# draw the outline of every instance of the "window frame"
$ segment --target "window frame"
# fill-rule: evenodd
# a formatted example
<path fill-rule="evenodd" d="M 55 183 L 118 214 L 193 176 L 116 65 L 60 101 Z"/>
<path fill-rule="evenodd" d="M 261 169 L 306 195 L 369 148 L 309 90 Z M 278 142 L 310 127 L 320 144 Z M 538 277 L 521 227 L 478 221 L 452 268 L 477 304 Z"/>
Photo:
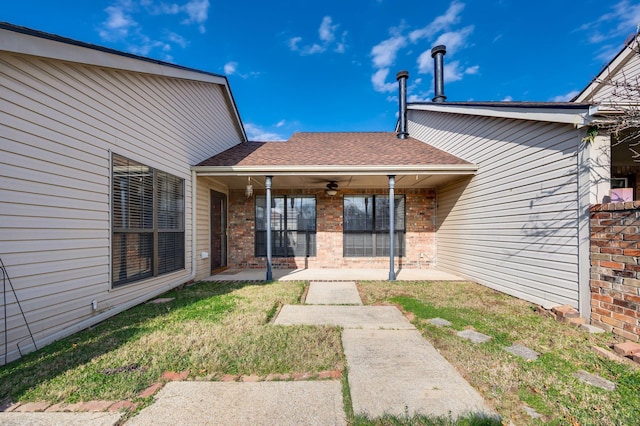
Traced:
<path fill-rule="evenodd" d="M 271 197 L 272 205 L 279 202 L 275 200 L 282 200 L 282 206 L 284 206 L 284 217 L 281 225 L 273 220 L 271 221 L 272 245 L 272 257 L 279 258 L 306 257 L 317 257 L 317 197 L 314 195 L 300 195 L 278 194 Z M 292 222 L 289 217 L 289 210 L 288 205 L 292 199 L 304 199 L 313 200 L 313 227 L 302 229 L 290 229 L 289 226 Z M 259 219 L 258 212 L 258 208 L 263 208 L 263 215 L 265 209 L 266 199 L 266 195 L 256 195 L 254 201 L 254 257 L 259 258 L 263 258 L 267 256 L 266 249 L 266 219 Z M 304 253 L 296 253 L 295 246 L 280 244 L 278 247 L 278 242 L 282 242 L 289 238 L 294 232 L 296 243 L 303 235 L 306 248 L 304 249 Z M 312 240 L 312 244 L 308 243 Z"/>
<path fill-rule="evenodd" d="M 381 200 L 388 199 L 390 195 L 362 194 L 345 194 L 343 197 L 343 257 L 347 258 L 358 257 L 389 257 L 389 244 L 381 247 L 378 243 L 378 239 L 381 238 L 388 240 L 389 233 L 388 218 L 388 208 L 387 211 L 387 226 L 378 220 L 376 201 Z M 394 248 L 394 257 L 404 257 L 406 252 L 406 195 L 397 193 L 394 197 L 396 209 L 402 202 L 402 216 L 396 210 L 394 216 L 395 227 L 394 232 L 395 243 Z M 347 203 L 351 199 L 360 199 L 358 198 L 372 199 L 371 214 L 370 218 L 365 212 L 364 222 L 365 226 L 361 229 L 348 229 Z M 360 253 L 355 252 L 356 248 L 348 240 L 354 237 L 362 236 L 363 240 Z M 370 238 L 370 244 L 366 239 Z"/>
<path fill-rule="evenodd" d="M 111 153 L 111 217 L 111 288 L 117 288 L 137 282 L 186 269 L 185 194 L 185 179 L 146 165 L 119 154 Z M 118 168 L 123 169 L 120 174 Z"/>

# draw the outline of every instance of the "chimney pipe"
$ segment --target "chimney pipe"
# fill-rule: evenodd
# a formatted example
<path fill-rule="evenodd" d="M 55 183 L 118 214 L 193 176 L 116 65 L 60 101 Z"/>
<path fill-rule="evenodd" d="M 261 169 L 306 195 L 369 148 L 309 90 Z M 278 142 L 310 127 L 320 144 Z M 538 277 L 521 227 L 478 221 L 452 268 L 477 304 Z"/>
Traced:
<path fill-rule="evenodd" d="M 401 71 L 396 74 L 396 78 L 399 83 L 399 122 L 397 138 L 401 139 L 405 139 L 408 137 L 407 126 L 407 121 L 406 92 L 407 80 L 409 75 L 408 71 Z"/>
<path fill-rule="evenodd" d="M 431 54 L 434 59 L 434 85 L 435 95 L 432 99 L 432 102 L 446 102 L 446 97 L 444 94 L 444 79 L 443 58 L 446 53 L 446 46 L 442 45 L 439 45 L 431 49 Z"/>

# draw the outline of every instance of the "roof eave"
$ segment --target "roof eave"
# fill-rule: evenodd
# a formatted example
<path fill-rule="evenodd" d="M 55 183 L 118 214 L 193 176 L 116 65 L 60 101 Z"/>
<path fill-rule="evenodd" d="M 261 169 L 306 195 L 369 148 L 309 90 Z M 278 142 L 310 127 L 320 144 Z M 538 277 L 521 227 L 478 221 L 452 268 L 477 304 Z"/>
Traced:
<path fill-rule="evenodd" d="M 50 59 L 139 73 L 190 80 L 220 85 L 224 87 L 224 92 L 231 108 L 243 141 L 247 141 L 247 136 L 234 98 L 226 76 L 198 70 L 124 52 L 26 28 L 0 22 L 0 51 L 35 56 Z"/>
<path fill-rule="evenodd" d="M 421 165 L 396 165 L 338 166 L 325 165 L 309 166 L 305 165 L 293 166 L 267 166 L 263 165 L 253 166 L 192 166 L 191 170 L 196 172 L 197 176 L 296 176 L 309 176 L 321 174 L 331 174 L 337 176 L 380 175 L 401 175 L 405 174 L 426 175 L 442 174 L 463 175 L 472 175 L 477 172 L 478 166 L 474 164 L 457 164 L 445 165 L 423 164 Z"/>
<path fill-rule="evenodd" d="M 514 106 L 506 104 L 502 106 L 460 105 L 456 105 L 444 103 L 427 103 L 423 104 L 411 104 L 407 107 L 412 110 L 417 110 L 450 113 L 479 116 L 519 119 L 571 124 L 577 127 L 585 126 L 591 124 L 591 115 L 597 111 L 597 107 L 593 106 L 585 106 L 581 108 L 571 107 L 564 108 L 558 107 L 531 107 L 523 108 L 519 106 Z"/>

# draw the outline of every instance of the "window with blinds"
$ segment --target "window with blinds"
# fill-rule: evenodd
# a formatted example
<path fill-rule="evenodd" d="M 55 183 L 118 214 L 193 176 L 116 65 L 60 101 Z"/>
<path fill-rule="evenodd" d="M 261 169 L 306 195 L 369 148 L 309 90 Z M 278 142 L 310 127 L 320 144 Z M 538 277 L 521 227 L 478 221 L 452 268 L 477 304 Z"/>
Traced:
<path fill-rule="evenodd" d="M 316 200 L 314 196 L 298 196 L 278 195 L 272 197 L 271 209 L 266 209 L 266 196 L 255 196 L 255 257 L 266 257 L 266 238 L 267 234 L 266 215 L 271 213 L 272 257 L 311 257 L 316 256 Z"/>
<path fill-rule="evenodd" d="M 343 257 L 371 257 L 390 256 L 390 235 L 389 196 L 379 195 L 344 195 L 343 200 Z M 395 227 L 394 238 L 394 256 L 403 256 L 405 251 L 405 198 L 402 194 L 394 197 L 394 221 Z"/>
<path fill-rule="evenodd" d="M 112 282 L 114 287 L 185 268 L 184 191 L 184 180 L 164 172 L 159 171 L 121 156 L 113 154 L 112 188 Z"/>

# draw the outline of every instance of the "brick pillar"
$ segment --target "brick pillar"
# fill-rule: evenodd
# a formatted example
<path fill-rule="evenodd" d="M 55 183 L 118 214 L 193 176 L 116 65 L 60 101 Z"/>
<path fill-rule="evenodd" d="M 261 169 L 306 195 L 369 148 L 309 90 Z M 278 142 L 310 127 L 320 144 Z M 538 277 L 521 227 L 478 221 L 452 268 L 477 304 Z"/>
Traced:
<path fill-rule="evenodd" d="M 591 207 L 591 299 L 592 303 L 591 316 L 591 323 L 631 340 L 640 342 L 640 201 L 595 205 Z"/>

